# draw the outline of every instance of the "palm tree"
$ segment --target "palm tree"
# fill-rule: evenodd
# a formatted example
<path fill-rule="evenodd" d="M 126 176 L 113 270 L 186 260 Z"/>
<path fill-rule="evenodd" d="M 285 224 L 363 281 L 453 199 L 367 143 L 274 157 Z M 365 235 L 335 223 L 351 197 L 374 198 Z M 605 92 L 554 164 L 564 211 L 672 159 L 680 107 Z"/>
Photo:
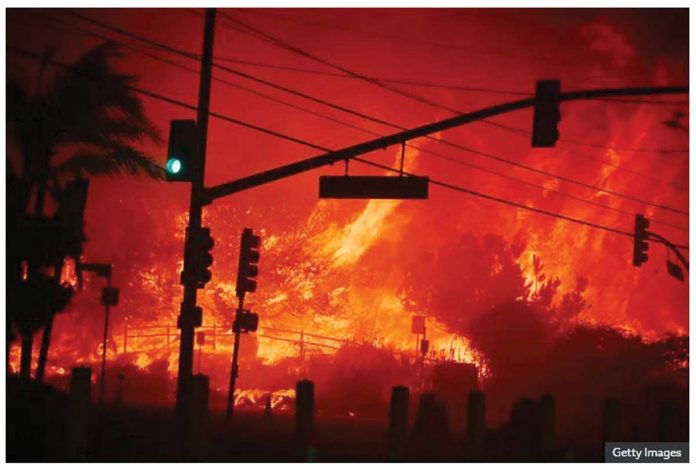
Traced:
<path fill-rule="evenodd" d="M 17 169 L 8 164 L 8 205 L 8 234 L 19 226 L 20 220 L 33 212 L 34 217 L 43 217 L 46 193 L 59 202 L 65 182 L 72 178 L 95 176 L 141 175 L 156 179 L 164 179 L 164 170 L 147 155 L 134 146 L 138 143 L 147 140 L 158 143 L 162 141 L 152 122 L 145 116 L 141 101 L 132 89 L 135 77 L 121 73 L 112 66 L 112 59 L 121 58 L 122 53 L 116 44 L 108 42 L 95 47 L 80 57 L 73 66 L 62 69 L 48 77 L 48 65 L 53 63 L 54 51 L 48 50 L 44 53 L 34 92 L 30 93 L 21 83 L 7 82 L 7 117 L 9 128 L 16 136 L 21 158 Z M 35 315 L 17 311 L 8 312 L 8 323 L 13 322 L 22 337 L 22 376 L 29 377 L 32 336 L 43 325 L 44 332 L 37 376 L 42 377 L 49 344 L 54 311 L 49 312 L 38 322 Z M 8 236 L 8 293 L 20 277 L 21 262 L 11 244 L 17 237 Z M 29 266 L 29 277 L 41 278 L 40 266 Z M 54 268 L 53 283 L 57 285 L 62 265 L 60 261 Z M 28 206 L 31 195 L 35 195 L 33 211 Z"/>

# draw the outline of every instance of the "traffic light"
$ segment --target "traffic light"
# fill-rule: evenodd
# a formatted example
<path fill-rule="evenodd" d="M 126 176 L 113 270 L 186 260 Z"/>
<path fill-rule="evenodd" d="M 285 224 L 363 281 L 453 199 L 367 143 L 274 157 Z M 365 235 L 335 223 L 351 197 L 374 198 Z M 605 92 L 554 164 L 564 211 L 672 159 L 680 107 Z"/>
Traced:
<path fill-rule="evenodd" d="M 235 319 L 233 325 L 233 331 L 243 333 L 256 332 L 258 328 L 258 314 L 251 312 L 247 310 L 243 310 L 235 316 Z"/>
<path fill-rule="evenodd" d="M 166 172 L 166 177 L 168 181 L 182 181 L 191 182 L 195 180 L 200 169 L 200 163 L 198 150 L 198 129 L 194 120 L 172 120 L 170 124 L 169 144 L 168 148 L 167 161 L 165 166 Z"/>
<path fill-rule="evenodd" d="M 649 246 L 647 242 L 648 234 L 647 229 L 649 228 L 650 224 L 649 220 L 640 214 L 636 214 L 635 222 L 634 239 L 633 262 L 633 266 L 640 266 L 648 260 L 648 250 Z"/>
<path fill-rule="evenodd" d="M 191 319 L 193 327 L 200 327 L 202 324 L 202 308 L 196 305 L 193 309 L 191 317 L 188 317 Z M 186 317 L 179 315 L 177 318 L 177 328 L 181 329 L 184 325 L 184 321 Z"/>
<path fill-rule="evenodd" d="M 554 147 L 559 137 L 558 124 L 561 118 L 560 109 L 560 80 L 541 80 L 536 82 L 536 90 L 534 110 L 532 138 L 532 147 L 540 147 L 545 148 Z"/>
<path fill-rule="evenodd" d="M 260 254 L 259 250 L 260 244 L 260 237 L 253 234 L 252 229 L 245 228 L 242 233 L 237 281 L 236 291 L 238 298 L 243 298 L 246 292 L 255 292 L 257 285 L 255 278 L 258 274 L 258 268 L 257 264 L 260 258 Z"/>
<path fill-rule="evenodd" d="M 213 258 L 211 251 L 215 245 L 210 232 L 210 228 L 202 227 L 193 232 L 190 239 L 191 267 L 190 274 L 192 275 L 197 287 L 202 288 L 211 280 L 212 276 L 210 268 L 213 262 Z M 184 267 L 188 270 L 189 266 Z"/>

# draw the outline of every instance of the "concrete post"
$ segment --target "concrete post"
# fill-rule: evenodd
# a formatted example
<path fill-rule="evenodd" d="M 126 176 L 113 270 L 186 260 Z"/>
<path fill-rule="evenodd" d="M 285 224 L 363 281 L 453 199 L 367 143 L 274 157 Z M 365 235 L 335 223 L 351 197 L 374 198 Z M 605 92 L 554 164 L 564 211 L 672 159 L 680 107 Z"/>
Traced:
<path fill-rule="evenodd" d="M 404 386 L 395 386 L 392 390 L 389 417 L 388 439 L 387 458 L 391 461 L 402 461 L 405 442 L 408 430 L 409 396 L 409 389 Z"/>
<path fill-rule="evenodd" d="M 468 399 L 467 426 L 467 441 L 469 454 L 472 460 L 478 461 L 483 457 L 485 442 L 485 396 L 484 392 L 477 390 L 469 392 Z"/>
<path fill-rule="evenodd" d="M 70 388 L 70 407 L 68 415 L 66 434 L 66 456 L 68 460 L 80 461 L 84 461 L 88 460 L 89 452 L 89 444 L 88 440 L 89 432 L 89 419 L 91 404 L 91 369 L 87 367 L 76 367 L 72 369 Z"/>
<path fill-rule="evenodd" d="M 190 379 L 189 386 L 190 400 L 188 403 L 185 424 L 183 449 L 184 453 L 184 460 L 189 461 L 204 461 L 206 457 L 207 445 L 207 428 L 209 416 L 209 378 L 205 375 L 193 375 Z"/>
<path fill-rule="evenodd" d="M 314 425 L 314 382 L 307 380 L 297 381 L 296 388 L 296 399 L 295 422 L 295 432 L 297 436 L 307 438 L 312 434 Z"/>
<path fill-rule="evenodd" d="M 620 428 L 621 424 L 620 419 L 620 404 L 617 398 L 608 398 L 606 401 L 603 416 L 603 441 L 601 444 L 602 455 L 604 455 L 604 442 L 615 442 L 620 441 Z"/>

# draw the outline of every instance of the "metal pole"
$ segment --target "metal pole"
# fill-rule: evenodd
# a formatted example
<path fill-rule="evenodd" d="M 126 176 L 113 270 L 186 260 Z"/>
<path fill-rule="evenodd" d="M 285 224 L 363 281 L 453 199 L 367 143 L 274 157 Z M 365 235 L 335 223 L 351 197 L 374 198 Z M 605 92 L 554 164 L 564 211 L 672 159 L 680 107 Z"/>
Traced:
<path fill-rule="evenodd" d="M 233 324 L 235 338 L 234 342 L 232 363 L 228 395 L 227 410 L 227 419 L 229 419 L 233 416 L 235 387 L 236 385 L 236 379 L 238 375 L 238 356 L 240 344 L 240 330 L 237 324 L 237 320 L 242 310 L 244 297 L 243 296 L 239 298 L 239 307 L 235 314 L 235 321 Z"/>
<path fill-rule="evenodd" d="M 201 364 L 201 360 L 202 348 L 201 344 L 199 342 L 198 353 L 198 365 L 197 363 L 198 374 L 200 375 Z"/>
<path fill-rule="evenodd" d="M 192 266 L 185 266 L 188 261 L 190 233 L 200 230 L 201 224 L 202 210 L 201 197 L 204 191 L 204 182 L 210 95 L 212 72 L 212 64 L 215 18 L 215 9 L 206 9 L 203 47 L 201 59 L 201 76 L 200 81 L 197 120 L 197 127 L 199 135 L 198 153 L 200 170 L 192 184 L 190 198 L 188 235 L 184 256 L 184 271 L 190 270 Z M 184 290 L 178 326 L 181 330 L 177 384 L 176 407 L 178 413 L 184 410 L 187 397 L 186 386 L 193 372 L 194 335 L 195 325 L 195 312 L 197 292 L 197 287 L 194 280 L 187 278 L 184 282 Z"/>
<path fill-rule="evenodd" d="M 108 334 L 109 317 L 110 309 L 110 299 L 106 298 L 104 304 L 105 302 L 105 316 L 103 337 L 102 354 L 101 372 L 100 389 L 100 403 L 104 404 L 105 392 L 106 378 L 105 374 L 106 368 L 106 358 Z M 107 276 L 107 288 L 111 289 L 111 276 Z"/>

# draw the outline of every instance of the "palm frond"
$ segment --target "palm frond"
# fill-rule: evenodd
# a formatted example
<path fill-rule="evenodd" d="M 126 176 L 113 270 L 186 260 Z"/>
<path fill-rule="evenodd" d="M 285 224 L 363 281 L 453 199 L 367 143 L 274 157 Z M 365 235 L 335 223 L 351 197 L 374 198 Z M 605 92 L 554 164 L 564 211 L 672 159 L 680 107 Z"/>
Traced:
<path fill-rule="evenodd" d="M 56 80 L 48 96 L 51 101 L 51 107 L 56 110 L 54 123 L 63 140 L 74 142 L 94 140 L 93 134 L 104 133 L 102 127 L 111 121 L 118 123 L 130 122 L 131 126 L 110 126 L 116 139 L 137 139 L 148 138 L 155 141 L 161 141 L 159 134 L 154 126 L 145 115 L 141 100 L 130 88 L 136 77 L 118 72 L 111 64 L 112 59 L 123 57 L 122 52 L 115 43 L 108 42 L 95 47 L 80 58 L 71 69 L 61 74 Z M 138 126 L 141 130 L 134 134 L 131 130 Z"/>
<path fill-rule="evenodd" d="M 80 151 L 54 168 L 55 172 L 60 175 L 80 175 L 84 174 L 92 176 L 144 175 L 154 179 L 161 180 L 165 178 L 165 170 L 145 154 L 129 146 L 122 146 L 108 150 L 100 149 L 92 151 Z"/>

